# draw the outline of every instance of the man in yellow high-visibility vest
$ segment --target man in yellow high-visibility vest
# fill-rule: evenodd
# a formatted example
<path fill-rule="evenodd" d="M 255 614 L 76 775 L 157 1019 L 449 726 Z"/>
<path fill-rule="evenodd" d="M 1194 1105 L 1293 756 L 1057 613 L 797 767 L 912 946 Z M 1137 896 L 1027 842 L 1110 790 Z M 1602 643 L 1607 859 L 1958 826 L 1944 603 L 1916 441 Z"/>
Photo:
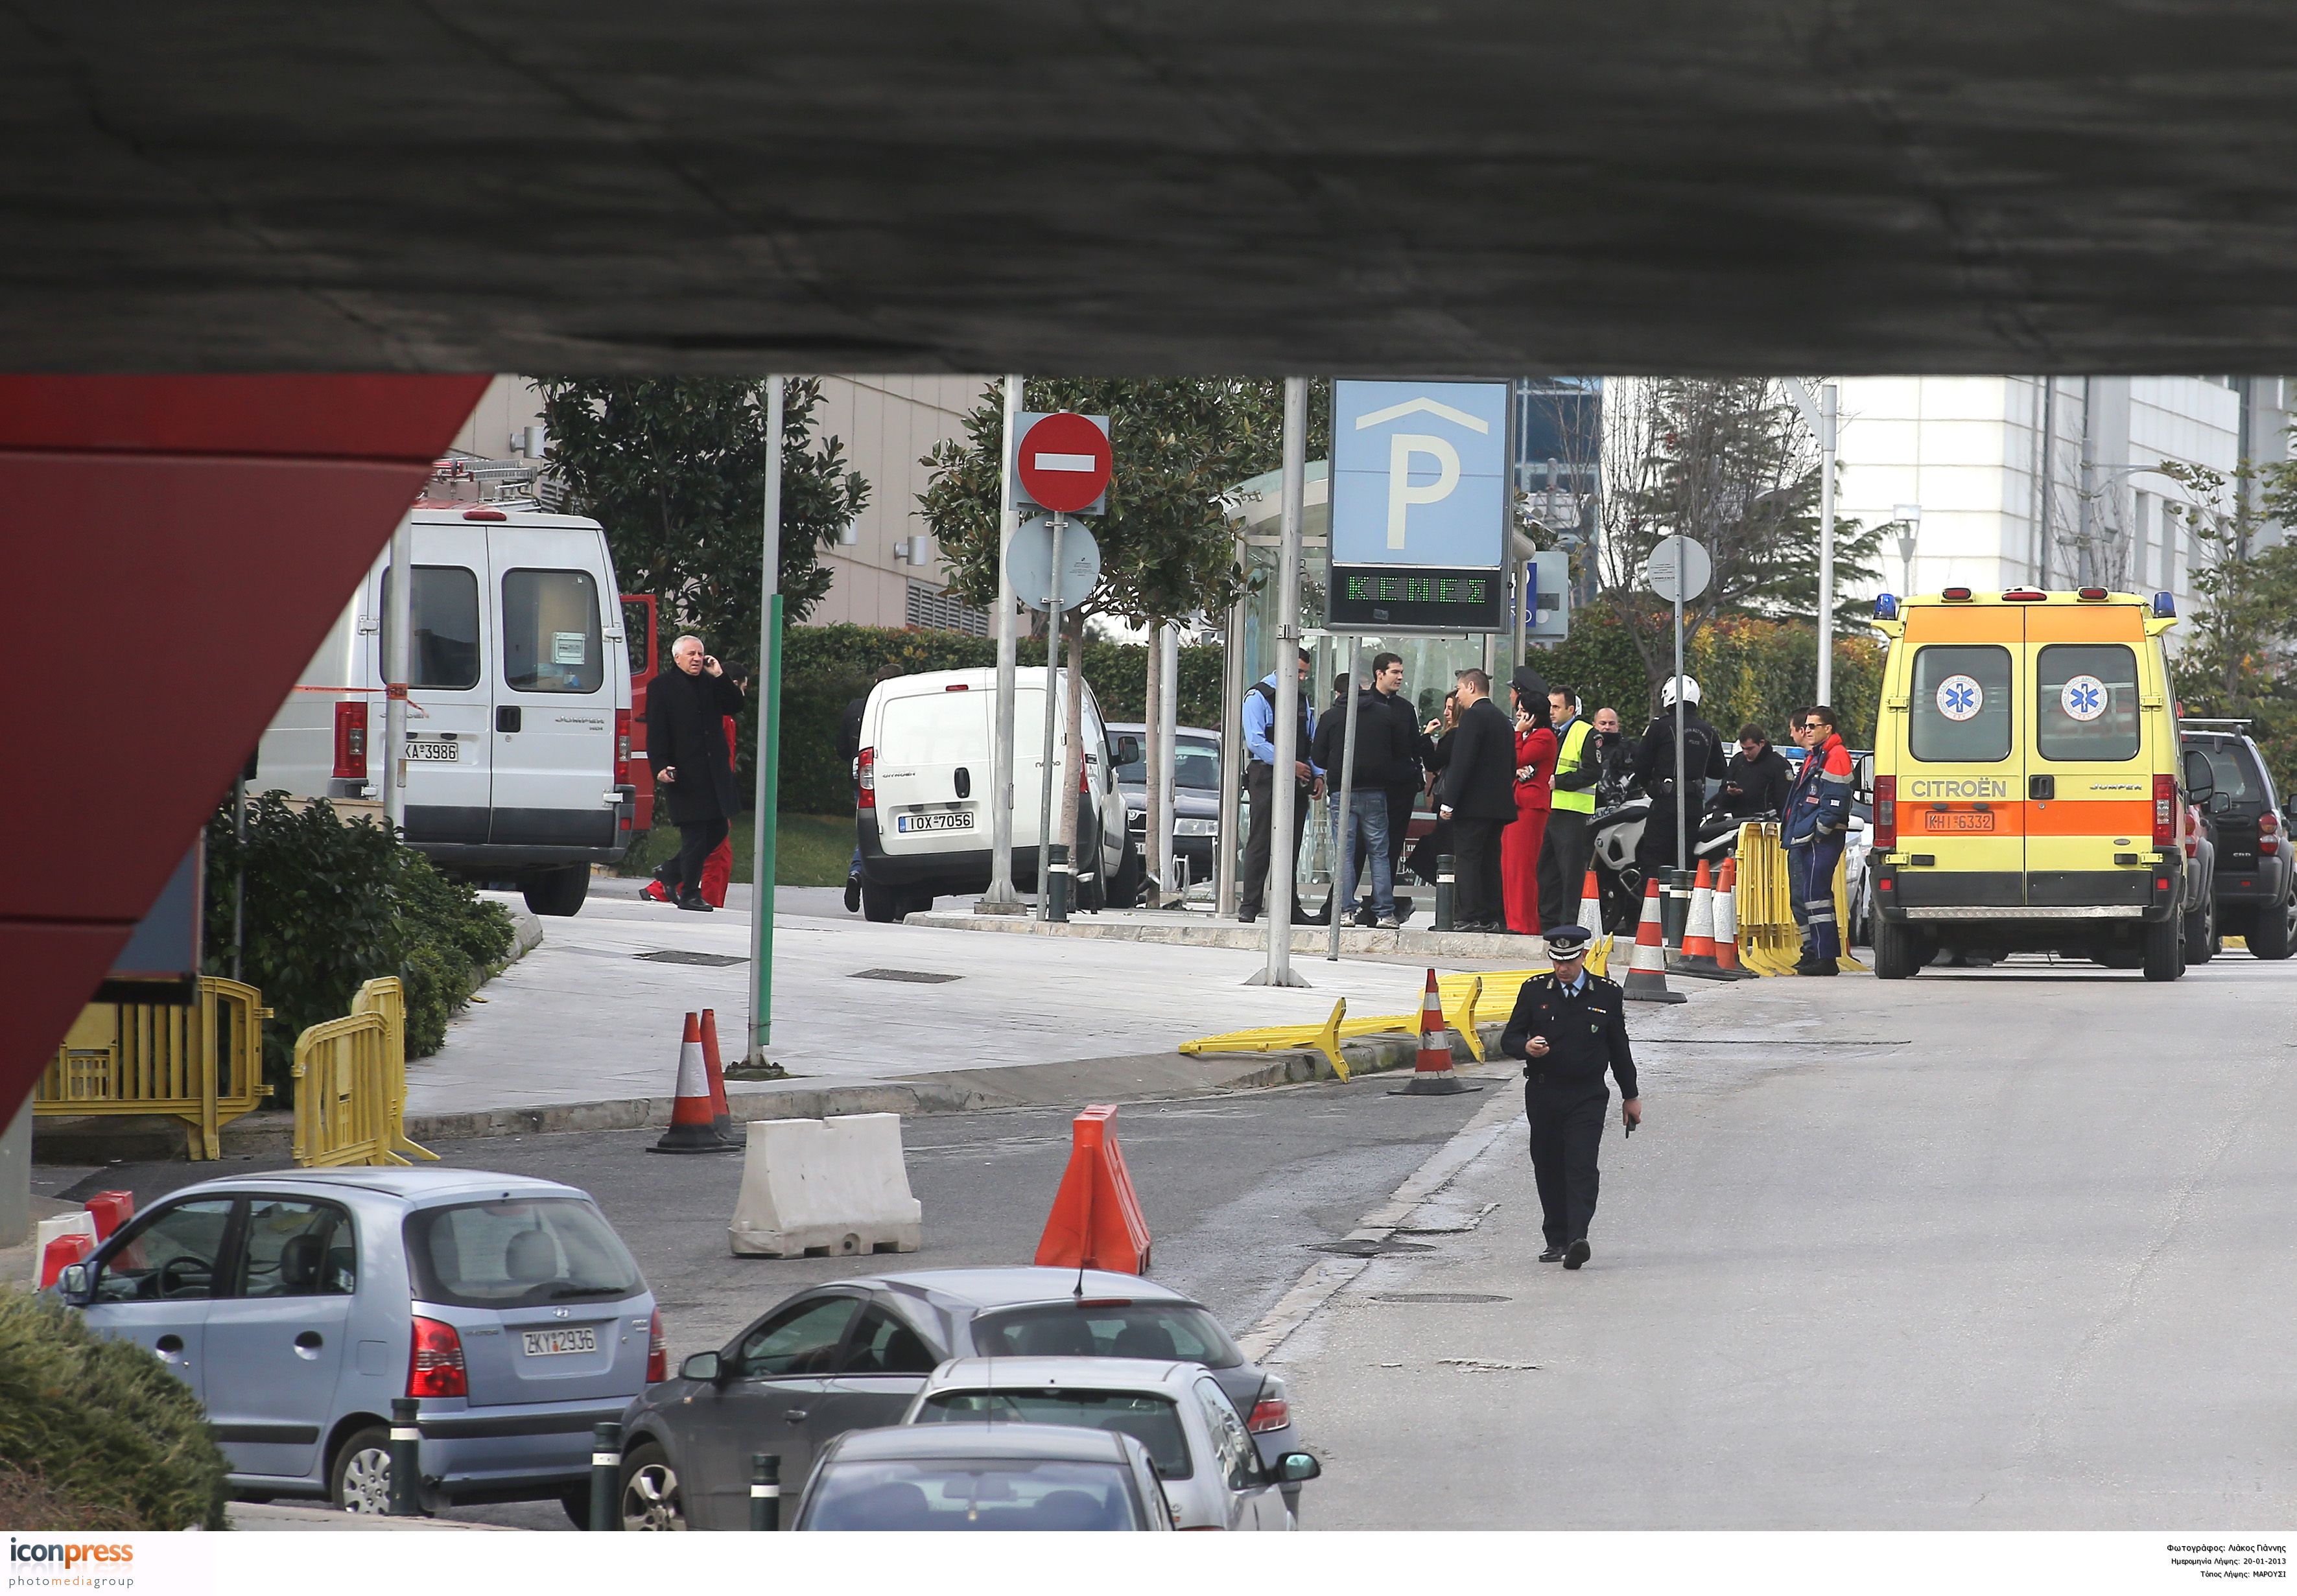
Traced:
<path fill-rule="evenodd" d="M 1552 790 L 1552 807 L 1538 872 L 1538 890 L 1544 917 L 1555 924 L 1575 919 L 1593 847 L 1592 827 L 1601 769 L 1589 722 L 1581 717 L 1578 695 L 1568 687 L 1552 687 L 1549 695 L 1553 725 L 1560 747 Z"/>

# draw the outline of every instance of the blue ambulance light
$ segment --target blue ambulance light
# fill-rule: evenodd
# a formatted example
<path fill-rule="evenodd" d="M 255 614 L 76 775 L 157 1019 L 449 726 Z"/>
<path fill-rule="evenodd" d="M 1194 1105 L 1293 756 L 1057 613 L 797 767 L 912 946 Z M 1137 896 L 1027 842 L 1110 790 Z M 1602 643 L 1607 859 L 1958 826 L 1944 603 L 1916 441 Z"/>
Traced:
<path fill-rule="evenodd" d="M 2176 611 L 2173 595 L 2168 592 L 2158 592 L 2153 596 L 2152 605 L 2153 613 L 2157 617 L 2172 619 L 2176 614 Z"/>
<path fill-rule="evenodd" d="M 1886 592 L 1879 595 L 1875 599 L 1873 614 L 1876 621 L 1895 621 L 1898 616 L 1898 602 L 1895 596 Z"/>

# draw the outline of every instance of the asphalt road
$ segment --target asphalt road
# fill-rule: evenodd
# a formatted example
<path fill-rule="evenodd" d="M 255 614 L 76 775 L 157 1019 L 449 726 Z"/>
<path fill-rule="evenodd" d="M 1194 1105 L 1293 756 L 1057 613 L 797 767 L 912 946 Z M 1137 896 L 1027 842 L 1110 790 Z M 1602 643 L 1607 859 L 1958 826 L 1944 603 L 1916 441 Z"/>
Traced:
<path fill-rule="evenodd" d="M 651 1131 L 493 1139 L 435 1146 L 446 1164 L 563 1180 L 590 1191 L 639 1262 L 663 1307 L 673 1358 L 717 1345 L 800 1287 L 876 1269 L 1028 1262 L 1069 1155 L 1069 1111 L 1024 1109 L 918 1117 L 903 1125 L 911 1188 L 925 1210 L 925 1248 L 915 1255 L 867 1259 L 774 1260 L 730 1256 L 726 1230 L 741 1179 L 741 1156 L 661 1156 L 646 1151 L 660 1133 Z M 1117 1135 L 1153 1236 L 1153 1278 L 1198 1297 L 1236 1331 L 1253 1324 L 1318 1256 L 1311 1245 L 1341 1238 L 1462 1125 L 1486 1098 L 1406 1098 L 1389 1096 L 1394 1077 L 1369 1076 L 1347 1085 L 1328 1083 L 1120 1108 Z M 41 1166 L 34 1172 L 42 1195 L 78 1197 L 109 1187 L 133 1189 L 140 1205 L 212 1173 L 244 1173 L 262 1165 L 234 1161 L 215 1167 L 171 1163 L 75 1170 Z M 564 1526 L 556 1506 L 523 1504 L 460 1510 L 454 1516 L 547 1528 Z M 1315 1416 L 1303 1411 L 1303 1431 L 1313 1437 Z"/>

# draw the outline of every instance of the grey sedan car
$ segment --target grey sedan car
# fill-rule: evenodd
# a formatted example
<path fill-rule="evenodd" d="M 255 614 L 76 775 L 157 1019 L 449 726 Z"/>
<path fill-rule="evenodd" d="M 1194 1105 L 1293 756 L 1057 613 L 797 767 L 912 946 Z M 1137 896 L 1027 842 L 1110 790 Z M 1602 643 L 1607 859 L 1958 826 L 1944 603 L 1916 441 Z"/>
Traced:
<path fill-rule="evenodd" d="M 388 1430 L 393 1398 L 418 1399 L 423 1504 L 558 1498 L 579 1522 L 587 1517 L 591 1427 L 619 1416 L 646 1379 L 662 1378 L 666 1345 L 654 1299 L 630 1254 L 582 1190 L 527 1177 L 434 1167 L 300 1171 L 202 1181 L 174 1193 L 121 1228 L 86 1263 L 64 1271 L 56 1292 L 100 1333 L 142 1344 L 175 1371 L 203 1402 L 239 1494 L 325 1496 L 350 1511 L 382 1512 L 391 1489 Z"/>
<path fill-rule="evenodd" d="M 829 1444 L 800 1504 L 792 1527 L 810 1531 L 1166 1531 L 1174 1527 L 1147 1452 L 1134 1437 L 1090 1429 L 1029 1424 L 996 1424 L 877 1430 L 848 1435 Z"/>
<path fill-rule="evenodd" d="M 1099 1356 L 1180 1360 L 1205 1366 L 1234 1406 L 1269 1468 L 1298 1447 L 1282 1382 L 1247 1360 L 1211 1312 L 1187 1297 L 1138 1276 L 1094 1271 L 1016 1267 L 920 1271 L 850 1279 L 810 1288 L 774 1307 L 718 1350 L 689 1356 L 675 1378 L 646 1388 L 624 1414 L 622 1509 L 626 1529 L 746 1528 L 750 1455 L 778 1454 L 783 1482 L 803 1480 L 824 1448 L 844 1432 L 898 1424 L 933 1370 L 951 1357 Z"/>

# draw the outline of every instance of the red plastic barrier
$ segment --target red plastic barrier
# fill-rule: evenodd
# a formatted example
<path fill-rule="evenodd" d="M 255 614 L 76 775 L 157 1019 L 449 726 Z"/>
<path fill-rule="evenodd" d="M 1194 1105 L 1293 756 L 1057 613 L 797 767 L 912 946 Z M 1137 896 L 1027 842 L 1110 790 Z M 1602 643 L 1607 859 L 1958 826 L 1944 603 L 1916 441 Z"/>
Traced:
<path fill-rule="evenodd" d="M 1114 1105 L 1090 1105 L 1074 1122 L 1072 1157 L 1064 1174 L 1034 1260 L 1038 1265 L 1097 1269 L 1141 1275 L 1149 1268 L 1151 1238 L 1116 1137 Z"/>
<path fill-rule="evenodd" d="M 40 1269 L 40 1288 L 45 1289 L 54 1285 L 65 1268 L 86 1260 L 95 1251 L 95 1244 L 84 1234 L 73 1233 L 55 1238 L 48 1243 L 43 1253 Z"/>
<path fill-rule="evenodd" d="M 94 1217 L 99 1243 L 107 1239 L 135 1214 L 135 1200 L 132 1193 L 125 1190 L 109 1190 L 97 1193 L 86 1199 L 83 1207 Z"/>

